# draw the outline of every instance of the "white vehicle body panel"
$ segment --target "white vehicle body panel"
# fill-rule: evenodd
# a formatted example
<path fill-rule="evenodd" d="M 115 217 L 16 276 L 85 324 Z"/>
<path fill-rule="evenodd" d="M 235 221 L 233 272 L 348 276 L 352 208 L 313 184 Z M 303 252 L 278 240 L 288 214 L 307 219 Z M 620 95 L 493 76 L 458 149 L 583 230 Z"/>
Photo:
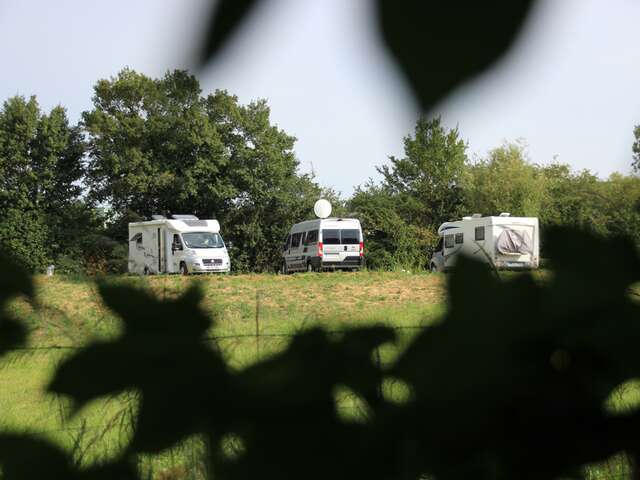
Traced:
<path fill-rule="evenodd" d="M 179 273 L 181 262 L 186 265 L 189 273 L 222 272 L 229 272 L 231 264 L 227 250 L 220 236 L 221 247 L 211 248 L 189 248 L 182 235 L 199 233 L 220 234 L 220 226 L 218 220 L 176 219 L 162 219 L 141 222 L 129 223 L 129 256 L 128 269 L 129 273 L 146 274 Z M 176 239 L 180 240 L 178 244 L 174 243 Z M 177 245 L 183 249 L 173 248 Z"/>
<path fill-rule="evenodd" d="M 432 270 L 442 271 L 451 268 L 455 263 L 460 254 L 476 259 L 502 269 L 536 269 L 539 265 L 539 223 L 536 217 L 490 216 L 488 217 L 467 217 L 463 220 L 443 223 L 438 229 L 438 233 L 441 238 L 440 246 L 431 259 L 430 266 Z"/>

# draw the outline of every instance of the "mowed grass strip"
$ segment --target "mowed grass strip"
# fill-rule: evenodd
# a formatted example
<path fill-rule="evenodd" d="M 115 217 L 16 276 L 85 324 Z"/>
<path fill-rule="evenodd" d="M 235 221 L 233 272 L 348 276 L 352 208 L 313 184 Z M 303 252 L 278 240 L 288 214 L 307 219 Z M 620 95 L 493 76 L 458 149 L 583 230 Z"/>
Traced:
<path fill-rule="evenodd" d="M 212 316 L 213 326 L 209 336 L 255 335 L 257 317 L 261 334 L 290 334 L 312 326 L 322 326 L 330 330 L 335 330 L 379 323 L 396 326 L 420 326 L 441 314 L 445 292 L 443 275 L 368 272 L 350 273 L 337 272 L 320 274 L 212 276 L 191 277 L 173 276 L 136 277 L 132 276 L 108 277 L 101 281 L 123 284 L 153 292 L 158 299 L 178 298 L 190 285 L 197 284 L 204 290 L 203 308 Z M 11 307 L 17 316 L 24 319 L 31 330 L 30 345 L 83 344 L 92 339 L 117 334 L 120 327 L 119 319 L 102 303 L 96 282 L 59 276 L 49 277 L 36 277 L 37 309 L 23 300 L 15 301 Z"/>

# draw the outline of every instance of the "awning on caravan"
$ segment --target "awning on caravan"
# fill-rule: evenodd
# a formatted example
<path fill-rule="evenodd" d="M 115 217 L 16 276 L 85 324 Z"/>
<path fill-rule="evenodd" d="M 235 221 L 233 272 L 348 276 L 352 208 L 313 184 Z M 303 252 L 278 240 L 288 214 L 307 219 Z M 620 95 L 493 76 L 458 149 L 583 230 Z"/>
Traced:
<path fill-rule="evenodd" d="M 130 240 L 130 242 L 136 242 L 142 237 L 142 233 L 138 232 L 140 233 L 136 233 Z"/>
<path fill-rule="evenodd" d="M 512 228 L 505 228 L 498 237 L 496 241 L 496 251 L 501 254 L 505 255 L 522 254 L 533 254 L 533 241 L 530 232 L 526 230 L 516 230 Z"/>

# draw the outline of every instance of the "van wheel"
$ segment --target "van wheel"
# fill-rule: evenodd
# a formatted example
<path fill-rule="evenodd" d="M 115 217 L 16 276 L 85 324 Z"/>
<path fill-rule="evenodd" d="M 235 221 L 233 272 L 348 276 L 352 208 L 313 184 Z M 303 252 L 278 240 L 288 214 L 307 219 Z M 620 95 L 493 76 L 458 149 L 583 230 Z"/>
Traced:
<path fill-rule="evenodd" d="M 310 261 L 307 263 L 307 267 L 306 271 L 310 273 L 313 272 L 315 272 L 315 269 L 312 263 Z"/>
<path fill-rule="evenodd" d="M 146 276 L 147 276 L 151 273 L 150 272 L 147 266 L 145 266 L 143 271 L 143 275 Z"/>
<path fill-rule="evenodd" d="M 183 275 L 189 275 L 189 272 L 187 267 L 185 263 L 183 262 L 181 262 L 180 265 L 180 273 Z"/>
<path fill-rule="evenodd" d="M 281 274 L 286 275 L 289 273 L 286 263 L 287 262 L 282 262 L 281 268 L 280 271 Z"/>
<path fill-rule="evenodd" d="M 436 265 L 432 263 L 430 269 L 431 272 L 434 273 L 438 273 L 438 270 Z"/>

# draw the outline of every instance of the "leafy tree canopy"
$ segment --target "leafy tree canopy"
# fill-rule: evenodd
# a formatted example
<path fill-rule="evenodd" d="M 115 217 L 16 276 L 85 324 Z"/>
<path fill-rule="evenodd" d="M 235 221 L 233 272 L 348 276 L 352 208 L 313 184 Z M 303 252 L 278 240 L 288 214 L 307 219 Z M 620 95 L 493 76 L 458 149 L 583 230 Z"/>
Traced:
<path fill-rule="evenodd" d="M 66 227 L 57 220 L 64 213 L 69 213 L 78 201 L 82 190 L 79 182 L 84 174 L 83 157 L 85 147 L 79 127 L 69 125 L 65 110 L 60 106 L 53 108 L 49 114 L 43 113 L 34 96 L 29 99 L 16 95 L 5 102 L 0 110 L 0 246 L 13 254 L 31 270 L 41 268 L 59 252 L 60 236 Z"/>
<path fill-rule="evenodd" d="M 236 97 L 220 90 L 203 97 L 197 79 L 184 71 L 176 70 L 159 79 L 153 79 L 126 68 L 114 78 L 99 81 L 95 86 L 94 109 L 83 114 L 83 123 L 90 139 L 88 181 L 92 198 L 109 204 L 117 212 L 131 212 L 144 217 L 157 213 L 193 213 L 203 218 L 217 217 L 223 223 L 226 237 L 234 242 L 234 264 L 241 269 L 250 268 L 260 270 L 276 268 L 278 247 L 289 225 L 304 218 L 321 192 L 311 177 L 298 173 L 298 163 L 293 150 L 295 138 L 270 123 L 270 109 L 264 99 L 242 106 Z"/>
<path fill-rule="evenodd" d="M 382 185 L 399 203 L 402 216 L 411 223 L 433 226 L 458 216 L 463 203 L 461 184 L 467 158 L 466 154 L 467 144 L 461 139 L 457 128 L 446 131 L 439 117 L 431 120 L 420 118 L 415 127 L 414 135 L 405 137 L 404 142 L 405 158 L 389 157 L 390 163 L 377 169 L 383 177 Z"/>

